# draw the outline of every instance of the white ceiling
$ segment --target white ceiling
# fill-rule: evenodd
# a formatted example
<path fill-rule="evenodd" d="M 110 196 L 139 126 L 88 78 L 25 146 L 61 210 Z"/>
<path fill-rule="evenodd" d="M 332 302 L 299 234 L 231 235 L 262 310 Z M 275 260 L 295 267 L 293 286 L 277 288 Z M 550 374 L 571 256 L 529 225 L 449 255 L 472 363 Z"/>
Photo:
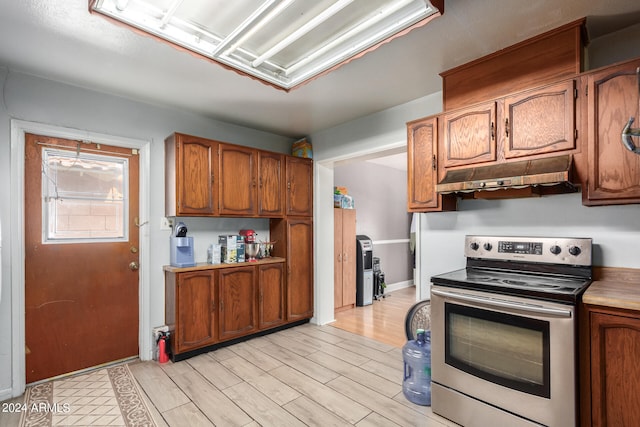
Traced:
<path fill-rule="evenodd" d="M 99 15 L 88 13 L 88 0 L 0 0 L 0 66 L 151 103 L 175 107 L 217 119 L 296 138 L 439 91 L 442 85 L 439 73 L 582 17 L 589 17 L 591 35 L 639 23 L 640 2 L 636 0 L 446 0 L 443 16 L 318 79 L 287 93 L 236 73 L 208 60 L 200 58 L 114 24 Z"/>

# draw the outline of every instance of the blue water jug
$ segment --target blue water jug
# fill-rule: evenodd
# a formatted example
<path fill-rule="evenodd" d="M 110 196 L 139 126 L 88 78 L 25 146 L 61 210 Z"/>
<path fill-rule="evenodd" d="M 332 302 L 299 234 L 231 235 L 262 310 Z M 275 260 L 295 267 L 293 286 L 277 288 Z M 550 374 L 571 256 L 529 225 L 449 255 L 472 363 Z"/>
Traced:
<path fill-rule="evenodd" d="M 403 350 L 404 369 L 403 392 L 404 396 L 410 401 L 418 405 L 431 406 L 431 351 L 430 332 L 423 329 L 417 329 L 417 339 L 409 341 L 404 345 Z"/>

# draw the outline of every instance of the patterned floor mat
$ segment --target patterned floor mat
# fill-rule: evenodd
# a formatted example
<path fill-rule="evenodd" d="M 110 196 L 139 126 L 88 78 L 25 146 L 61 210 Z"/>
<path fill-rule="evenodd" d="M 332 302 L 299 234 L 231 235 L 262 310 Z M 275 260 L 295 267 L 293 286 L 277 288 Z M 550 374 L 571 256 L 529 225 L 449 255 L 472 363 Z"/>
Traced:
<path fill-rule="evenodd" d="M 27 388 L 25 393 L 24 408 L 21 418 L 20 427 L 86 426 L 97 426 L 154 427 L 155 424 L 136 382 L 127 365 L 120 365 L 80 375 L 39 384 Z"/>

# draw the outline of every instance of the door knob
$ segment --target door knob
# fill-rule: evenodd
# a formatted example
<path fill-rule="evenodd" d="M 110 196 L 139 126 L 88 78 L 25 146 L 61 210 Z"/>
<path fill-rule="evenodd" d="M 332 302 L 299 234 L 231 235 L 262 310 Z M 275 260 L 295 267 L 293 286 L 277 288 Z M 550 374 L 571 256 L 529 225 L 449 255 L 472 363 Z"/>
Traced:
<path fill-rule="evenodd" d="M 137 262 L 133 261 L 129 264 L 129 266 L 130 270 L 135 271 L 139 269 L 139 266 Z"/>

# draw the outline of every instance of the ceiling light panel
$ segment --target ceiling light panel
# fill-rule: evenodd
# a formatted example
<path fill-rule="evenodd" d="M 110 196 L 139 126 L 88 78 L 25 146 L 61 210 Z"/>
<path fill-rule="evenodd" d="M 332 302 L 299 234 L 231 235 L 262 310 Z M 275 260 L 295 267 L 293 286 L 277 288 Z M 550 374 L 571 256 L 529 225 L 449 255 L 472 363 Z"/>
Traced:
<path fill-rule="evenodd" d="M 288 90 L 333 68 L 364 52 L 383 41 L 410 27 L 421 25 L 442 12 L 428 0 L 171 0 L 92 0 L 91 9 L 134 27 L 186 48 L 278 87 Z M 434 1 L 442 8 L 443 0 Z"/>

